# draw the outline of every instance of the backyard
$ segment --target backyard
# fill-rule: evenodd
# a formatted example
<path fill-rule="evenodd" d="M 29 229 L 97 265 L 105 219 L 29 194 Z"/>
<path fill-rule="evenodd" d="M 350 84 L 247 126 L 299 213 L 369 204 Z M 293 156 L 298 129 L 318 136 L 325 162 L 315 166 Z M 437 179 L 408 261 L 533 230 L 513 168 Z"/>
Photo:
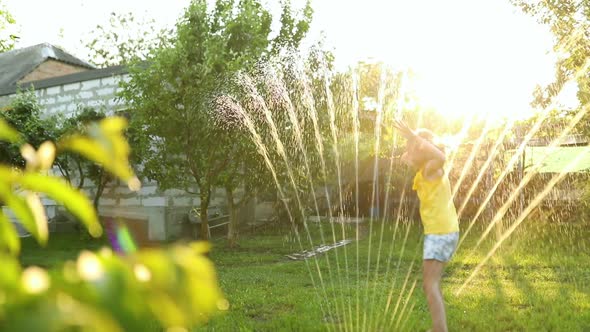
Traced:
<path fill-rule="evenodd" d="M 276 228 L 243 237 L 239 249 L 228 249 L 223 238 L 214 239 L 211 257 L 218 271 L 220 285 L 230 304 L 229 310 L 215 317 L 206 325 L 195 331 L 302 331 L 351 330 L 389 330 L 385 326 L 396 327 L 395 330 L 424 331 L 430 327 L 430 318 L 420 282 L 420 230 L 417 223 L 409 228 L 407 243 L 403 245 L 406 227 L 398 228 L 395 245 L 392 250 L 393 229 L 386 223 L 383 234 L 382 252 L 378 261 L 377 254 L 382 224 L 374 223 L 372 236 L 361 228 L 362 240 L 317 256 L 317 269 L 313 258 L 303 261 L 289 260 L 285 255 L 300 251 L 297 239 L 285 228 Z M 471 254 L 481 231 L 475 231 L 468 237 L 446 270 L 443 286 L 447 304 L 449 331 L 586 331 L 590 329 L 590 247 L 584 242 L 590 235 L 588 223 L 570 222 L 551 224 L 527 220 L 515 234 L 501 248 L 459 295 L 454 295 L 496 240 L 490 239 Z M 42 250 L 31 238 L 23 242 L 22 264 L 56 268 L 66 260 L 75 258 L 81 249 L 94 249 L 108 244 L 97 240 L 92 242 L 80 241 L 77 236 L 54 235 L 47 248 Z M 319 245 L 319 228 L 316 224 L 309 227 Z M 356 231 L 355 226 L 347 226 L 346 232 L 352 236 Z M 324 287 L 319 286 L 317 271 L 321 271 Z M 331 229 L 324 223 L 324 233 L 331 235 Z M 384 316 L 390 292 L 392 296 L 389 308 Z M 416 283 L 413 293 L 407 296 L 415 279 Z M 370 245 L 372 258 L 367 268 Z M 413 261 L 415 265 L 408 276 L 408 269 Z M 357 269 L 357 249 L 361 266 Z M 303 248 L 309 248 L 302 237 Z M 401 291 L 403 296 L 395 308 Z"/>
<path fill-rule="evenodd" d="M 206 331 L 590 331 L 590 0 L 387 1 L 237 0 L 123 1 L 52 1 L 0 0 L 0 331 L 171 332 Z"/>

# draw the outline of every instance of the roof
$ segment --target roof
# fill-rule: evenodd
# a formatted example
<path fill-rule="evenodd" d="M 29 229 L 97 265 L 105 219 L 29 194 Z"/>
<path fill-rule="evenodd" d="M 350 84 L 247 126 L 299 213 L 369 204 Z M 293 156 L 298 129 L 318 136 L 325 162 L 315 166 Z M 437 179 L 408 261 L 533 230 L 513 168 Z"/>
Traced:
<path fill-rule="evenodd" d="M 66 52 L 59 48 L 47 43 L 40 44 L 20 49 L 13 50 L 6 52 L 0 54 L 0 88 L 5 88 L 11 86 L 16 86 L 16 83 L 42 63 L 49 59 L 55 60 L 73 65 L 90 69 L 94 69 L 94 66 Z"/>
<path fill-rule="evenodd" d="M 525 153 L 525 169 L 529 169 L 533 168 L 540 173 L 583 172 L 590 171 L 590 146 L 576 146 L 574 147 L 527 147 Z"/>

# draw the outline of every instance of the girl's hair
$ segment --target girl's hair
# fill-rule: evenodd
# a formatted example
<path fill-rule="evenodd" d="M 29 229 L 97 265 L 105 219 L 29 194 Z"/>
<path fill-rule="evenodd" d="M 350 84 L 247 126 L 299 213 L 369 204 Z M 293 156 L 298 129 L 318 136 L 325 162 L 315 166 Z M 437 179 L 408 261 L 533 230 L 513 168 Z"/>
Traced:
<path fill-rule="evenodd" d="M 445 148 L 444 145 L 439 144 L 435 141 L 437 140 L 435 134 L 431 131 L 427 129 L 423 128 L 419 128 L 415 130 L 415 131 L 418 136 L 426 140 L 436 147 L 442 152 L 446 154 Z"/>

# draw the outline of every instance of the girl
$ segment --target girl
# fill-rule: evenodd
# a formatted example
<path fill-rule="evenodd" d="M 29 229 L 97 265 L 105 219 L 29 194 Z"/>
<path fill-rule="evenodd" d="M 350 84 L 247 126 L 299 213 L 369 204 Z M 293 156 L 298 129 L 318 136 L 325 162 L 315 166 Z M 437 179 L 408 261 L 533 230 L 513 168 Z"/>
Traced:
<path fill-rule="evenodd" d="M 447 332 L 447 326 L 445 308 L 440 285 L 441 279 L 445 264 L 450 260 L 456 248 L 459 236 L 458 218 L 452 198 L 450 183 L 444 168 L 445 156 L 444 152 L 432 143 L 434 136 L 430 131 L 423 129 L 413 130 L 400 120 L 396 120 L 395 126 L 408 141 L 406 150 L 402 157 L 403 161 L 417 170 L 414 180 L 413 188 L 417 193 L 420 203 L 420 214 L 424 228 L 423 277 L 423 288 L 426 295 L 433 324 L 432 332 Z"/>

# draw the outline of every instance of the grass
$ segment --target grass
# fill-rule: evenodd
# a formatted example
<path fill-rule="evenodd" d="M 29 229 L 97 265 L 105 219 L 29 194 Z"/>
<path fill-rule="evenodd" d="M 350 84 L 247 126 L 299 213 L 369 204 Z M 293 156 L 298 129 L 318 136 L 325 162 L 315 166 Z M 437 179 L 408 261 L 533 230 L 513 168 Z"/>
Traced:
<path fill-rule="evenodd" d="M 292 331 L 361 330 L 378 331 L 393 330 L 426 331 L 431 325 L 426 303 L 421 287 L 421 230 L 417 225 L 401 226 L 396 233 L 391 225 L 376 223 L 360 228 L 360 241 L 330 251 L 308 261 L 291 261 L 284 255 L 311 248 L 306 232 L 301 235 L 302 246 L 288 230 L 278 229 L 242 236 L 239 248 L 228 249 L 222 239 L 214 240 L 211 258 L 217 267 L 220 283 L 230 303 L 230 309 L 195 331 Z M 443 285 L 450 331 L 590 331 L 590 228 L 587 224 L 571 223 L 555 224 L 527 221 L 518 230 L 482 268 L 460 294 L 456 294 L 495 242 L 494 236 L 475 248 L 482 231 L 473 230 L 446 269 Z M 26 265 L 56 266 L 66 259 L 74 258 L 80 249 L 100 246 L 102 242 L 83 242 L 76 236 L 52 236 L 47 249 L 41 249 L 33 242 L 26 239 L 21 260 Z M 353 225 L 343 229 L 338 226 L 333 231 L 339 241 L 344 230 L 347 238 L 354 237 L 356 231 Z M 310 225 L 311 239 L 314 245 L 322 243 L 319 225 Z M 332 230 L 328 224 L 323 224 L 324 243 L 334 242 Z"/>

